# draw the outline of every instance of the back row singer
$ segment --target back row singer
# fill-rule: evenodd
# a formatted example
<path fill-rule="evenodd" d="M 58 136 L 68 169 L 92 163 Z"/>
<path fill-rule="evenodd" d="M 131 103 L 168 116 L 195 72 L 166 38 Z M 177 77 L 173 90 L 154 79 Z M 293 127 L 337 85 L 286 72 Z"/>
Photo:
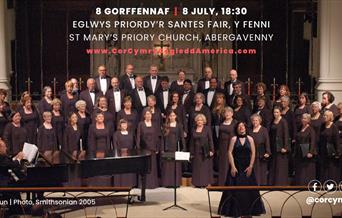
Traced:
<path fill-rule="evenodd" d="M 228 156 L 231 155 L 230 140 L 237 135 L 237 124 L 244 123 L 251 138 L 250 146 L 255 146 L 252 164 L 248 170 L 254 169 L 258 185 L 307 185 L 310 180 L 317 179 L 324 181 L 329 179 L 341 181 L 342 103 L 334 104 L 334 94 L 328 91 L 323 93 L 321 102 L 310 102 L 308 94 L 300 93 L 297 104 L 293 105 L 289 88 L 285 85 L 279 86 L 278 95 L 271 99 L 267 92 L 267 86 L 261 82 L 256 84 L 256 96 L 251 96 L 245 92 L 244 83 L 240 81 L 236 70 L 232 69 L 229 73 L 229 81 L 218 81 L 210 67 L 205 68 L 203 77 L 197 83 L 197 90 L 194 92 L 192 81 L 186 78 L 186 71 L 178 70 L 178 79 L 170 83 L 169 78 L 158 76 L 158 66 L 151 65 L 147 77 L 135 76 L 133 64 L 128 64 L 121 78 L 107 76 L 105 66 L 99 66 L 97 76 L 86 81 L 87 90 L 79 91 L 77 79 L 71 79 L 65 82 L 65 90 L 60 93 L 60 98 L 53 98 L 52 88 L 48 86 L 44 87 L 41 100 L 34 106 L 29 92 L 22 93 L 20 104 L 12 111 L 5 99 L 7 94 L 6 90 L 0 90 L 0 136 L 8 147 L 8 155 L 15 156 L 20 152 L 25 142 L 36 144 L 41 152 L 53 163 L 59 163 L 59 151 L 69 152 L 75 159 L 84 159 L 86 154 L 99 158 L 105 157 L 114 149 L 144 148 L 151 151 L 152 163 L 151 172 L 147 177 L 147 188 L 166 187 L 173 186 L 173 178 L 174 164 L 161 159 L 163 152 L 186 151 L 191 152 L 191 164 L 182 168 L 181 164 L 176 165 L 178 186 L 181 182 L 182 171 L 192 171 L 192 184 L 196 187 L 203 187 L 211 184 L 224 185 L 227 179 L 227 175 L 234 174 L 236 169 L 229 168 Z M 134 175 L 114 175 L 114 186 L 138 186 Z M 215 171 L 219 177 L 214 178 Z"/>

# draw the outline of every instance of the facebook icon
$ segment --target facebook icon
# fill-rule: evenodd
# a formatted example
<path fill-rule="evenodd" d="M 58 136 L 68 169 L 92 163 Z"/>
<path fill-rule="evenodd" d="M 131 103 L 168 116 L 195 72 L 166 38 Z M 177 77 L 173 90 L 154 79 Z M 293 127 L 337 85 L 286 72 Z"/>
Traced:
<path fill-rule="evenodd" d="M 317 180 L 314 180 L 310 181 L 308 185 L 308 190 L 311 192 L 315 192 L 313 193 L 321 191 L 322 186 L 320 182 Z"/>

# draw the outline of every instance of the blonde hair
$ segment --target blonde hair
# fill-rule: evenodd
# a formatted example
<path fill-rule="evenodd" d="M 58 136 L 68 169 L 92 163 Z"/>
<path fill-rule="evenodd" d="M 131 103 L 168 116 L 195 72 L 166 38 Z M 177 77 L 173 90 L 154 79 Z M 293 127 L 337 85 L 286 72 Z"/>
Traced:
<path fill-rule="evenodd" d="M 255 113 L 251 116 L 251 118 L 249 119 L 254 120 L 252 119 L 257 118 L 261 124 L 262 121 L 262 118 L 259 114 Z"/>
<path fill-rule="evenodd" d="M 49 111 L 44 111 L 46 112 L 42 112 L 44 113 L 42 114 L 44 119 L 48 116 L 52 116 L 52 113 Z"/>
<path fill-rule="evenodd" d="M 324 112 L 324 115 L 328 117 L 331 122 L 333 122 L 334 118 L 333 112 L 329 110 L 328 110 Z"/>
<path fill-rule="evenodd" d="M 314 101 L 313 103 L 312 101 L 311 108 L 312 106 L 316 106 L 320 109 L 318 110 L 321 110 L 321 103 L 317 101 Z"/>
<path fill-rule="evenodd" d="M 56 98 L 54 98 L 51 103 L 52 107 L 53 106 L 57 104 L 61 105 L 62 103 L 60 99 Z"/>
<path fill-rule="evenodd" d="M 75 104 L 76 109 L 78 109 L 82 106 L 86 106 L 86 102 L 83 100 L 78 100 Z"/>
<path fill-rule="evenodd" d="M 196 114 L 195 119 L 196 124 L 198 120 L 201 119 L 202 119 L 205 125 L 207 122 L 207 120 L 204 114 L 201 113 L 197 115 Z"/>
<path fill-rule="evenodd" d="M 310 121 L 311 119 L 311 115 L 307 113 L 303 113 L 305 114 L 302 114 L 302 118 L 307 119 Z"/>

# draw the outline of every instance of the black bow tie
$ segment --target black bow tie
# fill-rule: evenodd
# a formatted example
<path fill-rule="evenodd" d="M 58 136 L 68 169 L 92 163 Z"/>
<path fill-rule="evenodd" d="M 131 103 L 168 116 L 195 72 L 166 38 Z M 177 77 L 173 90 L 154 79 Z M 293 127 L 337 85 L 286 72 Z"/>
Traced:
<path fill-rule="evenodd" d="M 163 92 L 168 92 L 169 90 L 168 89 L 164 89 Z"/>
<path fill-rule="evenodd" d="M 106 77 L 100 77 L 100 79 L 106 79 Z"/>
<path fill-rule="evenodd" d="M 93 91 L 88 91 L 91 93 L 95 93 L 94 89 Z"/>
<path fill-rule="evenodd" d="M 209 91 L 215 91 L 215 89 L 211 88 L 210 87 Z"/>
<path fill-rule="evenodd" d="M 157 76 L 152 76 L 152 79 L 157 79 Z"/>
<path fill-rule="evenodd" d="M 144 91 L 144 89 L 142 88 L 138 88 L 138 91 Z"/>
<path fill-rule="evenodd" d="M 114 93 L 115 92 L 118 92 L 120 90 L 117 88 L 113 88 Z"/>
<path fill-rule="evenodd" d="M 128 76 L 130 77 L 128 78 L 134 78 L 134 75 L 132 74 Z"/>
<path fill-rule="evenodd" d="M 184 94 L 189 94 L 190 91 L 184 91 Z"/>

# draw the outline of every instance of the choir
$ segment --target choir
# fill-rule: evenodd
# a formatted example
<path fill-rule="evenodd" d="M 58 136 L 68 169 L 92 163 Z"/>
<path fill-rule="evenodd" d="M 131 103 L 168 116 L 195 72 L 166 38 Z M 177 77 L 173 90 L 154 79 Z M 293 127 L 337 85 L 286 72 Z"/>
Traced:
<path fill-rule="evenodd" d="M 238 79 L 237 71 L 233 69 L 229 73 L 229 81 L 218 81 L 210 67 L 205 68 L 203 77 L 196 83 L 198 91 L 194 92 L 192 81 L 186 78 L 185 70 L 179 69 L 177 80 L 170 82 L 168 77 L 158 75 L 158 66 L 152 65 L 147 76 L 143 77 L 134 75 L 134 66 L 128 63 L 122 76 L 112 78 L 107 75 L 105 66 L 99 66 L 96 77 L 87 79 L 86 90 L 79 91 L 78 80 L 72 79 L 65 82 L 65 90 L 60 93 L 60 98 L 54 98 L 51 87 L 47 86 L 42 90 L 42 97 L 37 105 L 33 104 L 30 93 L 24 92 L 16 109 L 11 112 L 10 106 L 5 100 L 7 91 L 0 89 L 0 136 L 7 144 L 10 154 L 15 155 L 21 150 L 24 142 L 36 144 L 50 162 L 58 161 L 57 155 L 60 151 L 69 153 L 74 159 L 83 159 L 88 154 L 101 159 L 113 151 L 124 152 L 132 148 L 142 148 L 150 150 L 152 154 L 152 169 L 147 178 L 147 188 L 155 188 L 161 186 L 168 187 L 173 186 L 174 164 L 162 159 L 163 152 L 187 151 L 191 153 L 191 164 L 187 167 L 192 173 L 192 184 L 197 187 L 203 187 L 209 184 L 225 185 L 231 174 L 231 166 L 228 161 L 228 156 L 236 153 L 229 153 L 229 145 L 234 137 L 237 148 L 241 147 L 235 136 L 237 123 L 243 123 L 247 134 L 254 143 L 248 143 L 249 150 L 255 150 L 255 160 L 253 164 L 257 185 L 306 185 L 312 178 L 324 181 L 328 179 L 341 180 L 342 124 L 342 102 L 335 106 L 333 93 L 327 91 L 322 94 L 322 102 L 315 101 L 310 104 L 308 93 L 300 93 L 296 105 L 292 100 L 288 86 L 284 85 L 279 86 L 278 95 L 270 96 L 267 92 L 267 86 L 261 82 L 255 85 L 255 95 L 251 96 L 250 88 L 246 93 L 243 82 Z M 114 176 L 115 185 L 138 185 L 135 175 Z M 182 166 L 176 163 L 177 186 L 181 184 Z"/>

